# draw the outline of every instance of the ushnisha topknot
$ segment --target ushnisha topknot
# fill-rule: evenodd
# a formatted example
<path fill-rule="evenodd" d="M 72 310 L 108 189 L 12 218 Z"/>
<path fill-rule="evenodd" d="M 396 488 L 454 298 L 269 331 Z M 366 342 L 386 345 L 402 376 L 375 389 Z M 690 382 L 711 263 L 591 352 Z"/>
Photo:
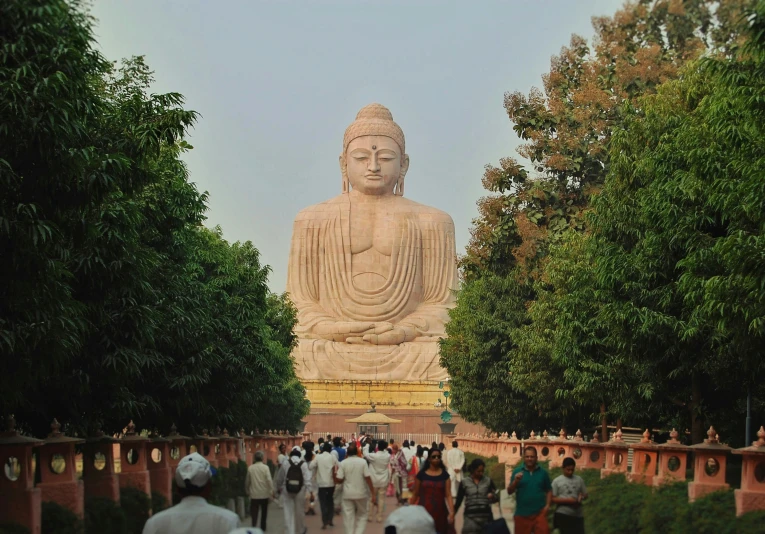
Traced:
<path fill-rule="evenodd" d="M 377 135 L 389 137 L 397 143 L 401 151 L 402 156 L 405 152 L 405 138 L 402 129 L 393 120 L 391 112 L 384 106 L 377 103 L 373 103 L 364 107 L 357 113 L 355 121 L 346 129 L 343 142 L 343 153 L 345 153 L 350 142 L 356 138 L 371 135 Z"/>

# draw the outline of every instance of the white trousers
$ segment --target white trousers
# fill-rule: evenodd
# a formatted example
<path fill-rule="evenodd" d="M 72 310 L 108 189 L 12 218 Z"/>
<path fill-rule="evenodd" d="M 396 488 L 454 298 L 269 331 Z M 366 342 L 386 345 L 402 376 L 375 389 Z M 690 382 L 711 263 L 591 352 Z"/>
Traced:
<path fill-rule="evenodd" d="M 364 498 L 360 499 L 342 499 L 342 515 L 345 534 L 364 534 L 366 527 L 368 510 L 369 498 Z"/>
<path fill-rule="evenodd" d="M 385 510 L 385 504 L 387 485 L 384 487 L 375 487 L 374 489 L 377 501 L 377 519 L 380 523 Z M 374 506 L 371 502 L 371 496 L 369 502 L 369 519 L 370 523 L 373 519 L 374 513 Z"/>
<path fill-rule="evenodd" d="M 288 493 L 285 488 L 282 493 L 282 499 L 286 534 L 303 534 L 305 521 L 305 488 L 296 494 Z"/>
<path fill-rule="evenodd" d="M 451 491 L 452 497 L 456 499 L 457 494 L 462 477 L 462 472 L 458 473 L 453 473 L 455 472 L 450 473 Z"/>
<path fill-rule="evenodd" d="M 341 511 L 342 507 L 343 495 L 343 483 L 335 485 L 334 498 L 334 503 L 335 511 Z"/>

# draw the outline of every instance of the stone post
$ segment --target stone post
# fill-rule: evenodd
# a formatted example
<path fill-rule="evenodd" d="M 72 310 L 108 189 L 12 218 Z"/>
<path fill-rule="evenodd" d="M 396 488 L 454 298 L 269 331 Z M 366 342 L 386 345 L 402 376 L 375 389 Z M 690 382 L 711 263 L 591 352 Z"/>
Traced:
<path fill-rule="evenodd" d="M 194 442 L 193 438 L 179 434 L 174 423 L 167 438 L 170 440 L 168 464 L 173 475 L 181 459 L 193 451 L 189 451 L 189 442 Z M 195 445 L 195 452 L 199 448 Z"/>
<path fill-rule="evenodd" d="M 522 445 L 521 440 L 519 440 L 515 431 L 514 430 L 509 437 L 504 447 L 505 452 L 499 461 L 508 465 L 514 466 L 522 459 L 522 451 L 521 453 Z"/>
<path fill-rule="evenodd" d="M 602 443 L 599 442 L 597 430 L 593 435 L 591 442 L 584 442 L 580 431 L 578 431 L 573 444 L 571 453 L 576 462 L 578 468 L 585 468 L 602 470 L 605 464 L 606 454 Z"/>
<path fill-rule="evenodd" d="M 622 439 L 622 431 L 619 427 L 610 441 L 604 444 L 605 454 L 605 465 L 601 472 L 601 478 L 617 473 L 626 473 L 627 469 L 629 445 Z"/>
<path fill-rule="evenodd" d="M 650 431 L 646 429 L 642 436 L 641 442 L 636 444 L 632 445 L 633 453 L 633 458 L 631 471 L 628 476 L 628 480 L 635 482 L 640 482 L 647 485 L 652 485 L 656 473 L 657 467 L 658 449 L 656 445 L 651 439 Z"/>
<path fill-rule="evenodd" d="M 762 425 L 757 434 L 758 439 L 749 447 L 733 450 L 733 454 L 742 454 L 742 469 L 741 488 L 734 491 L 737 517 L 751 511 L 765 509 L 765 429 Z"/>
<path fill-rule="evenodd" d="M 83 479 L 85 486 L 85 497 L 106 497 L 118 503 L 120 502 L 118 476 L 115 471 L 114 445 L 118 441 L 104 434 L 101 430 L 97 430 L 93 436 L 87 439 L 83 447 Z"/>
<path fill-rule="evenodd" d="M 134 424 L 132 419 L 127 426 L 127 431 L 120 440 L 120 457 L 121 471 L 119 475 L 119 488 L 133 487 L 151 496 L 151 486 L 147 455 L 149 448 L 147 446 L 149 439 L 136 433 Z"/>
<path fill-rule="evenodd" d="M 194 435 L 194 445 L 198 450 L 189 452 L 197 452 L 203 456 L 211 465 L 213 467 L 217 469 L 219 465 L 217 458 L 218 440 L 210 436 L 207 429 L 203 429 L 202 435 Z"/>
<path fill-rule="evenodd" d="M 220 428 L 216 428 L 216 435 L 213 437 L 219 441 L 215 448 L 215 456 L 220 467 L 230 468 L 232 462 L 236 463 L 236 438 L 231 438 L 226 428 L 222 433 Z"/>
<path fill-rule="evenodd" d="M 654 477 L 653 486 L 659 486 L 663 484 L 678 481 L 683 481 L 686 479 L 687 457 L 688 447 L 682 444 L 678 439 L 679 434 L 674 427 L 670 434 L 670 439 L 665 443 L 657 446 L 659 453 L 658 464 L 659 462 L 658 475 Z"/>
<path fill-rule="evenodd" d="M 553 455 L 550 463 L 550 467 L 561 467 L 564 458 L 570 456 L 571 456 L 571 446 L 570 442 L 567 438 L 567 435 L 565 430 L 561 428 L 558 438 L 551 441 L 551 447 L 553 450 Z"/>
<path fill-rule="evenodd" d="M 243 441 L 241 459 L 246 463 L 248 467 L 253 464 L 254 458 L 254 452 L 255 438 L 247 434 L 243 427 L 239 432 L 239 438 Z"/>
<path fill-rule="evenodd" d="M 69 509 L 77 515 L 80 519 L 84 519 L 84 482 L 77 477 L 75 461 L 75 445 L 84 443 L 84 439 L 70 438 L 60 431 L 61 426 L 55 418 L 51 425 L 51 432 L 44 441 L 45 445 L 40 448 L 40 459 L 38 468 L 40 471 L 41 481 L 37 486 L 41 491 L 41 498 L 43 502 L 54 502 Z"/>
<path fill-rule="evenodd" d="M 160 436 L 156 434 L 147 445 L 146 449 L 148 453 L 148 466 L 150 485 L 150 492 L 155 491 L 162 495 L 166 498 L 168 506 L 172 506 L 172 494 L 174 474 L 174 468 L 170 468 L 170 450 L 171 440 Z"/>
<path fill-rule="evenodd" d="M 707 432 L 708 438 L 701 443 L 689 447 L 694 453 L 694 480 L 688 486 L 689 501 L 692 502 L 705 495 L 712 492 L 729 488 L 725 480 L 727 457 L 730 447 L 719 443 L 719 437 L 712 426 Z"/>
<path fill-rule="evenodd" d="M 11 414 L 6 420 L 6 431 L 0 434 L 0 461 L 3 466 L 3 471 L 0 475 L 0 516 L 2 522 L 15 523 L 24 527 L 34 534 L 41 534 L 41 490 L 34 487 L 34 478 L 32 466 L 33 448 L 43 445 L 43 441 L 21 435 L 15 428 L 15 419 Z"/>

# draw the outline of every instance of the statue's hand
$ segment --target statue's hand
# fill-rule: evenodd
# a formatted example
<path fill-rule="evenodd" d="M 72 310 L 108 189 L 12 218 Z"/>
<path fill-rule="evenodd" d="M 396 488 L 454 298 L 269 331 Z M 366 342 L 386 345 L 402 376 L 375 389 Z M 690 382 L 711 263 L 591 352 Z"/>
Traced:
<path fill-rule="evenodd" d="M 339 321 L 323 321 L 316 324 L 313 329 L 314 333 L 326 339 L 339 342 L 344 342 L 350 337 L 360 337 L 365 334 L 374 332 L 375 323 L 371 322 Z"/>
<path fill-rule="evenodd" d="M 414 328 L 409 326 L 395 326 L 389 331 L 378 334 L 374 333 L 365 334 L 362 339 L 365 342 L 377 345 L 397 345 L 407 341 L 413 340 L 418 335 L 418 331 Z"/>
<path fill-rule="evenodd" d="M 372 328 L 365 332 L 361 333 L 361 335 L 353 335 L 346 337 L 345 342 L 352 344 L 366 344 L 371 343 L 367 340 L 367 336 L 377 336 L 389 332 L 394 329 L 393 324 L 388 322 L 378 322 L 373 324 Z"/>

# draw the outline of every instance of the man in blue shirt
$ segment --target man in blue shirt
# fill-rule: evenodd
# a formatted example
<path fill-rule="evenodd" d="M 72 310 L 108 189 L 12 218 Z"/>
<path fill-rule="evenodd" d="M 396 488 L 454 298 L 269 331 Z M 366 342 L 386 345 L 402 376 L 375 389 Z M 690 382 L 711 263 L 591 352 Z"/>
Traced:
<path fill-rule="evenodd" d="M 546 516 L 550 506 L 552 497 L 552 488 L 549 474 L 537 464 L 537 451 L 532 447 L 527 447 L 524 451 L 524 461 L 522 465 L 513 470 L 510 483 L 507 489 L 508 495 L 517 492 L 515 517 L 515 534 L 549 534 L 549 527 Z"/>

